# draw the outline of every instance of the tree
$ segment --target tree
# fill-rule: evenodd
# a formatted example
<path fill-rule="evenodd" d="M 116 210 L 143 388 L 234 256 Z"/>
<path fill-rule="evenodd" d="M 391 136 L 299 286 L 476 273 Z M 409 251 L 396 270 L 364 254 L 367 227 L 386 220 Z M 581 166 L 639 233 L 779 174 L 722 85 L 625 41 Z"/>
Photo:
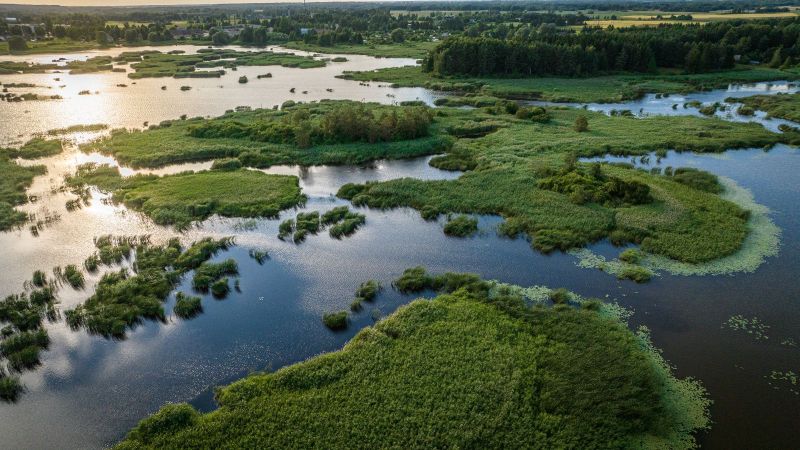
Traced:
<path fill-rule="evenodd" d="M 225 45 L 229 44 L 230 40 L 228 34 L 223 31 L 219 31 L 212 35 L 212 43 L 215 45 Z"/>
<path fill-rule="evenodd" d="M 262 46 L 266 45 L 267 41 L 267 30 L 263 27 L 259 27 L 254 31 L 253 40 L 254 45 L 258 46 Z"/>
<path fill-rule="evenodd" d="M 575 121 L 574 126 L 575 131 L 580 132 L 584 132 L 588 131 L 589 127 L 588 126 L 588 119 L 582 114 L 577 117 Z"/>
<path fill-rule="evenodd" d="M 140 35 L 139 34 L 136 30 L 131 28 L 126 30 L 124 35 L 125 37 L 126 42 L 130 43 L 134 43 L 140 41 L 141 39 Z"/>
<path fill-rule="evenodd" d="M 102 31 L 97 31 L 95 35 L 95 38 L 96 42 L 102 46 L 106 46 L 111 44 L 112 42 L 113 44 L 113 39 L 106 32 Z"/>
<path fill-rule="evenodd" d="M 401 29 L 398 28 L 393 30 L 390 35 L 393 42 L 397 43 L 401 43 L 405 41 L 405 32 Z"/>
<path fill-rule="evenodd" d="M 246 44 L 253 43 L 255 37 L 253 28 L 249 26 L 245 26 L 239 36 L 239 41 Z"/>
<path fill-rule="evenodd" d="M 20 36 L 13 36 L 8 39 L 8 47 L 10 51 L 23 51 L 28 48 L 25 39 Z"/>

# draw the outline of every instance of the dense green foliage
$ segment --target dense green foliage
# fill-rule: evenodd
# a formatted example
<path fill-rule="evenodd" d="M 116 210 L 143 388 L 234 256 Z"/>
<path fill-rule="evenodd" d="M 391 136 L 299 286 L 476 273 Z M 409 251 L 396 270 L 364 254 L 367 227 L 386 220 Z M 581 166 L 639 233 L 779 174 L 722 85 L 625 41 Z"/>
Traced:
<path fill-rule="evenodd" d="M 197 268 L 193 277 L 192 284 L 193 288 L 203 292 L 207 292 L 213 284 L 221 279 L 226 275 L 238 275 L 238 263 L 233 259 L 228 259 L 220 263 L 204 262 Z"/>
<path fill-rule="evenodd" d="M 163 303 L 174 288 L 183 274 L 200 267 L 218 252 L 227 248 L 233 243 L 228 239 L 216 240 L 205 238 L 184 249 L 176 238 L 161 246 L 151 245 L 147 239 L 116 238 L 107 236 L 95 241 L 99 252 L 110 252 L 109 248 L 116 248 L 121 255 L 130 254 L 131 250 L 135 251 L 136 259 L 132 266 L 133 274 L 127 269 L 106 272 L 99 281 L 94 294 L 80 305 L 63 313 L 67 322 L 74 329 L 83 328 L 92 333 L 106 337 L 123 338 L 127 329 L 136 325 L 144 319 L 165 320 Z M 194 310 L 193 300 L 189 297 L 179 309 L 188 313 Z"/>
<path fill-rule="evenodd" d="M 182 292 L 178 292 L 176 295 L 176 302 L 173 311 L 179 317 L 183 319 L 188 319 L 202 313 L 202 309 L 201 298 L 196 296 L 190 296 L 186 295 Z"/>
<path fill-rule="evenodd" d="M 705 151 L 719 151 L 729 148 L 763 145 L 781 140 L 782 136 L 766 131 L 760 125 L 727 123 L 720 120 L 691 117 L 651 117 L 640 119 L 613 117 L 582 111 L 550 108 L 552 119 L 544 124 L 524 123 L 508 116 L 472 111 L 446 111 L 451 119 L 478 120 L 487 116 L 505 125 L 485 137 L 458 141 L 454 148 L 472 155 L 477 164 L 475 169 L 452 181 L 425 181 L 407 178 L 363 185 L 344 185 L 337 194 L 355 204 L 379 208 L 410 206 L 420 211 L 426 219 L 445 213 L 500 214 L 507 220 L 497 230 L 507 236 L 528 235 L 533 247 L 544 252 L 571 249 L 604 238 L 618 244 L 634 242 L 646 251 L 689 263 L 699 263 L 727 256 L 739 249 L 748 232 L 747 212 L 707 190 L 697 189 L 693 183 L 618 165 L 593 166 L 574 162 L 576 158 L 608 154 L 646 154 L 657 148 Z M 592 127 L 586 132 L 577 132 L 572 128 L 576 115 L 586 114 Z"/>
<path fill-rule="evenodd" d="M 765 111 L 769 117 L 776 117 L 796 122 L 800 122 L 800 94 L 778 94 L 776 95 L 759 95 L 742 98 L 734 98 L 726 99 L 727 102 L 732 102 L 743 103 L 745 106 L 739 109 L 739 114 L 748 115 L 743 113 L 741 109 L 748 108 Z"/>
<path fill-rule="evenodd" d="M 347 311 L 340 311 L 333 313 L 328 313 L 324 314 L 322 320 L 325 325 L 332 330 L 342 330 L 347 328 L 348 322 L 348 315 Z"/>
<path fill-rule="evenodd" d="M 62 142 L 59 140 L 48 140 L 40 138 L 33 138 L 18 149 L 9 148 L 7 149 L 0 149 L 0 153 L 4 153 L 10 157 L 13 158 L 36 159 L 55 155 L 61 153 L 63 149 Z"/>
<path fill-rule="evenodd" d="M 793 59 L 799 57 L 800 18 L 759 22 L 716 22 L 704 26 L 686 25 L 610 29 L 588 28 L 572 33 L 543 28 L 536 32 L 518 33 L 509 39 L 486 37 L 456 37 L 445 40 L 433 49 L 423 65 L 424 70 L 444 75 L 460 74 L 473 76 L 496 75 L 548 76 L 583 76 L 615 71 L 630 72 L 654 72 L 658 68 L 679 68 L 696 73 L 732 68 L 735 64 L 734 55 L 740 55 L 749 60 L 769 61 L 777 53 L 777 68 L 786 60 L 791 67 Z"/>
<path fill-rule="evenodd" d="M 31 185 L 34 177 L 45 173 L 45 166 L 22 166 L 17 164 L 6 155 L 0 152 L 0 196 L 0 231 L 4 231 L 10 229 L 23 223 L 28 219 L 28 215 L 22 212 L 15 210 L 13 207 L 27 202 L 28 198 L 24 191 Z"/>
<path fill-rule="evenodd" d="M 373 301 L 377 295 L 382 289 L 381 283 L 376 280 L 368 280 L 360 285 L 355 294 L 355 298 L 360 300 L 367 301 Z"/>
<path fill-rule="evenodd" d="M 449 448 L 559 448 L 577 446 L 584 448 L 691 448 L 693 430 L 706 426 L 704 391 L 692 381 L 677 381 L 645 337 L 634 335 L 615 317 L 604 315 L 602 304 L 580 309 L 564 305 L 554 308 L 530 308 L 510 289 L 496 289 L 472 276 L 452 275 L 459 281 L 434 301 L 417 300 L 374 326 L 361 331 L 344 349 L 268 374 L 255 374 L 217 392 L 220 409 L 201 415 L 188 405 L 168 405 L 133 429 L 118 448 L 235 447 L 303 448 L 404 447 Z"/>
<path fill-rule="evenodd" d="M 430 118 L 427 111 L 418 107 L 401 107 L 343 101 L 323 101 L 318 103 L 285 105 L 282 110 L 260 110 L 232 112 L 211 120 L 202 119 L 180 120 L 164 123 L 144 132 L 117 130 L 108 138 L 94 142 L 84 147 L 85 151 L 96 151 L 114 156 L 121 162 L 136 167 L 155 167 L 173 163 L 229 157 L 237 157 L 244 166 L 265 167 L 278 164 L 318 165 L 323 164 L 359 164 L 383 158 L 407 158 L 440 152 L 450 147 L 450 138 L 437 133 L 437 124 L 430 125 Z"/>
<path fill-rule="evenodd" d="M 446 223 L 444 227 L 444 233 L 449 236 L 460 237 L 467 237 L 476 233 L 478 229 L 478 220 L 465 215 L 460 215 L 453 218 Z"/>
<path fill-rule="evenodd" d="M 306 197 L 301 194 L 297 177 L 291 176 L 266 174 L 261 172 L 242 169 L 229 171 L 207 171 L 195 173 L 184 173 L 166 176 L 139 175 L 126 178 L 120 176 L 118 168 L 90 164 L 79 167 L 76 174 L 67 179 L 67 183 L 73 186 L 93 185 L 104 191 L 112 192 L 114 200 L 147 215 L 155 222 L 162 225 L 172 224 L 183 229 L 195 220 L 202 220 L 214 214 L 230 217 L 276 217 L 281 210 L 302 204 Z"/>

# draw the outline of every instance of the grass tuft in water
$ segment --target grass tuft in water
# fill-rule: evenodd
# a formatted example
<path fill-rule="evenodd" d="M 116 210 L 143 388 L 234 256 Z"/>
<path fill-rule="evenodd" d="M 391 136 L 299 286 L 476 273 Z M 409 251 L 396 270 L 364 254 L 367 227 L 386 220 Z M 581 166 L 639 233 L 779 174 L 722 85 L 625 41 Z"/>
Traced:
<path fill-rule="evenodd" d="M 329 329 L 334 330 L 342 330 L 347 328 L 348 322 L 348 311 L 338 311 L 340 312 L 329 313 L 323 314 L 323 322 Z"/>
<path fill-rule="evenodd" d="M 176 315 L 183 319 L 189 319 L 194 317 L 202 312 L 201 298 L 196 296 L 190 296 L 186 295 L 182 292 L 178 292 L 176 295 L 176 302 L 173 310 Z"/>

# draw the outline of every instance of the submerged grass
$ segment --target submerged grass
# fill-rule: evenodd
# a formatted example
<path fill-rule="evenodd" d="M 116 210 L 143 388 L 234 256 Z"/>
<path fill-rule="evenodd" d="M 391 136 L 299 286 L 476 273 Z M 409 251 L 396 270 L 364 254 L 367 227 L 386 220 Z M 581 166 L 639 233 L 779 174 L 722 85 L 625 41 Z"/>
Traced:
<path fill-rule="evenodd" d="M 679 380 L 651 343 L 645 329 L 633 334 L 610 306 L 574 308 L 564 305 L 553 308 L 530 308 L 514 289 L 480 281 L 480 290 L 460 287 L 431 301 L 417 300 L 357 335 L 340 351 L 323 355 L 269 374 L 255 374 L 218 391 L 219 409 L 202 415 L 188 405 L 169 405 L 140 423 L 117 448 L 214 447 L 301 447 L 308 448 L 397 447 L 558 448 L 576 446 L 587 448 L 694 448 L 693 432 L 708 427 L 708 402 L 704 388 L 691 379 Z"/>

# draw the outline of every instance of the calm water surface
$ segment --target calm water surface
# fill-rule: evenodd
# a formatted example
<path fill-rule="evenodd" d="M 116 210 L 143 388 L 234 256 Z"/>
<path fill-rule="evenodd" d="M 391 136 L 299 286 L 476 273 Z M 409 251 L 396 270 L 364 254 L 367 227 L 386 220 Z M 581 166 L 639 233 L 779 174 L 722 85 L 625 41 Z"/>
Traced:
<path fill-rule="evenodd" d="M 29 390 L 16 405 L 0 404 L 0 448 L 98 448 L 114 443 L 136 422 L 166 402 L 188 401 L 208 409 L 211 387 L 238 379 L 253 370 L 271 370 L 340 347 L 360 329 L 412 299 L 387 289 L 355 319 L 349 331 L 333 334 L 320 323 L 322 313 L 347 308 L 358 284 L 373 277 L 388 286 L 405 268 L 421 264 L 433 271 L 471 271 L 489 278 L 525 285 L 541 284 L 617 301 L 636 311 L 631 324 L 649 326 L 656 344 L 682 375 L 702 379 L 713 399 L 713 429 L 700 437 L 706 448 L 797 448 L 800 400 L 783 386 L 776 390 L 765 378 L 773 370 L 800 370 L 800 349 L 779 345 L 787 337 L 800 343 L 800 286 L 795 280 L 800 261 L 800 210 L 798 206 L 800 158 L 795 148 L 779 146 L 767 153 L 759 149 L 734 151 L 719 155 L 669 154 L 660 165 L 699 167 L 733 179 L 754 193 L 756 200 L 772 208 L 772 219 L 783 229 L 781 251 L 754 273 L 719 277 L 658 277 L 645 286 L 619 281 L 599 271 L 579 269 L 574 258 L 561 254 L 546 256 L 533 252 L 526 241 L 499 238 L 494 231 L 499 217 L 480 217 L 480 235 L 469 239 L 447 238 L 442 231 L 443 222 L 425 222 L 410 208 L 387 211 L 358 209 L 367 216 L 367 225 L 352 237 L 339 241 L 322 232 L 298 246 L 276 239 L 278 222 L 297 213 L 285 210 L 280 220 L 247 221 L 213 218 L 182 235 L 187 242 L 206 236 L 236 236 L 237 245 L 216 259 L 237 258 L 241 273 L 241 293 L 233 292 L 226 300 L 203 299 L 204 313 L 189 322 L 169 316 L 166 323 L 145 322 L 120 342 L 69 330 L 62 322 L 48 325 L 52 341 L 39 369 L 21 377 Z M 347 55 L 348 61 L 319 69 L 243 68 L 220 79 L 140 79 L 135 86 L 122 74 L 3 76 L 2 82 L 32 82 L 49 86 L 66 99 L 52 102 L 0 103 L 0 145 L 26 140 L 31 134 L 82 123 L 106 123 L 114 127 L 137 127 L 182 115 L 216 115 L 240 105 L 269 107 L 289 99 L 347 98 L 388 103 L 417 99 L 430 102 L 437 94 L 421 89 L 392 89 L 333 78 L 343 70 L 361 70 L 407 64 L 411 61 Z M 72 148 L 63 155 L 43 160 L 50 173 L 36 179 L 30 191 L 39 200 L 22 208 L 41 217 L 59 217 L 34 238 L 27 229 L 0 234 L 0 296 L 20 291 L 33 270 L 80 262 L 93 251 L 92 237 L 103 234 L 149 234 L 158 242 L 176 234 L 122 207 L 106 204 L 96 191 L 91 206 L 68 214 L 63 205 L 70 195 L 53 191 L 78 164 L 90 161 L 117 164 L 106 156 L 80 154 Z M 460 174 L 432 169 L 425 158 L 403 161 L 380 161 L 366 167 L 272 167 L 268 172 L 298 175 L 309 202 L 302 210 L 325 210 L 347 203 L 332 196 L 341 184 L 412 176 L 427 179 L 452 179 Z M 760 342 L 721 326 L 734 314 L 757 318 L 769 325 L 769 341 Z M 734 95 L 793 90 L 787 83 L 738 87 L 684 97 L 710 96 L 705 102 Z M 64 309 L 76 304 L 92 293 L 62 288 L 60 299 Z M 207 162 L 150 170 L 160 174 L 208 168 Z M 271 258 L 261 266 L 247 256 L 249 248 L 268 249 Z M 612 258 L 620 251 L 601 241 L 592 250 Z M 655 107 L 642 113 L 672 113 L 671 103 L 662 111 Z M 273 72 L 273 79 L 254 80 L 257 73 Z M 77 96 L 82 88 L 100 91 L 97 95 Z M 246 74 L 252 82 L 239 86 L 238 76 Z M 93 138 L 93 134 L 72 136 L 78 142 Z M 48 63 L 52 56 L 26 57 Z M 179 92 L 182 84 L 193 85 L 193 91 Z M 648 96 L 637 104 L 660 103 Z M 631 103 L 614 108 L 640 110 Z M 188 276 L 179 290 L 190 291 Z M 164 307 L 171 314 L 174 297 Z M 674 95 L 661 103 L 680 101 Z M 769 128 L 772 122 L 755 117 Z M 122 167 L 125 176 L 136 172 Z M 696 113 L 680 107 L 678 113 Z"/>

